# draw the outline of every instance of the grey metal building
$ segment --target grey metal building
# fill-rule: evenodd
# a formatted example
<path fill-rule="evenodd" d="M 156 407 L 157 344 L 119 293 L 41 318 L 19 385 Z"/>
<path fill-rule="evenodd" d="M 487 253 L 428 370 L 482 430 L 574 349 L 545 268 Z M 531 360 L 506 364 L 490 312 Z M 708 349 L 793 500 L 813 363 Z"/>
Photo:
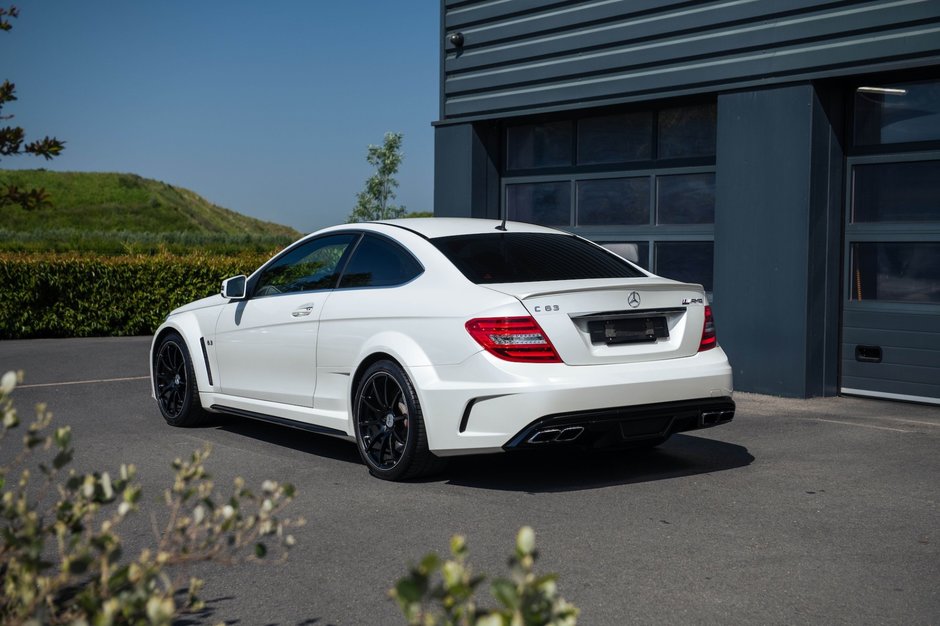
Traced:
<path fill-rule="evenodd" d="M 847 393 L 940 402 L 940 0 L 823 1 L 791 0 L 730 0 L 695 2 L 668 0 L 442 0 L 440 118 L 435 125 L 435 215 L 518 219 L 557 226 L 591 238 L 665 276 L 704 284 L 713 299 L 720 341 L 732 360 L 737 389 L 798 397 Z"/>

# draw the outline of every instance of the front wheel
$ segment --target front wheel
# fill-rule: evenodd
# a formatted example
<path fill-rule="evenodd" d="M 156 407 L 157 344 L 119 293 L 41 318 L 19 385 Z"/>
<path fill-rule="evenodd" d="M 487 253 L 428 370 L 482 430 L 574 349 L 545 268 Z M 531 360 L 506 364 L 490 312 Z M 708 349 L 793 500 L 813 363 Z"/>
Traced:
<path fill-rule="evenodd" d="M 153 369 L 155 394 L 160 412 L 169 425 L 185 427 L 197 426 L 205 420 L 206 414 L 200 405 L 192 361 L 185 343 L 178 333 L 170 333 L 161 340 L 154 357 Z"/>
<path fill-rule="evenodd" d="M 426 475 L 435 472 L 444 462 L 429 451 L 420 405 L 414 389 L 406 374 L 398 364 L 389 360 L 383 360 L 375 363 L 366 370 L 356 391 L 354 404 L 355 432 L 360 454 L 373 476 L 387 480 L 399 480 Z"/>

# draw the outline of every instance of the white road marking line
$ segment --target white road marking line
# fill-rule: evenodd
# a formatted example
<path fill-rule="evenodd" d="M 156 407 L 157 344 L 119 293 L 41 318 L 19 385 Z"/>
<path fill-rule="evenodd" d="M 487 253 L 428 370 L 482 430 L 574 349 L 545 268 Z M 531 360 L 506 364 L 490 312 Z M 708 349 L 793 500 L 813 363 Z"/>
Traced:
<path fill-rule="evenodd" d="M 17 385 L 17 389 L 51 387 L 59 386 L 76 385 L 93 384 L 143 380 L 148 380 L 151 376 L 139 376 L 137 377 L 114 378 L 108 379 L 101 379 L 78 381 L 59 382 L 53 383 L 28 384 Z"/>
<path fill-rule="evenodd" d="M 810 418 L 817 421 L 833 423 L 867 428 L 907 433 L 916 432 L 909 430 L 870 425 L 845 421 L 817 418 Z"/>
<path fill-rule="evenodd" d="M 940 427 L 940 422 L 930 422 L 907 419 L 903 418 L 898 418 L 882 417 L 876 419 L 880 419 L 902 424 L 913 424 L 929 426 L 936 427 Z"/>

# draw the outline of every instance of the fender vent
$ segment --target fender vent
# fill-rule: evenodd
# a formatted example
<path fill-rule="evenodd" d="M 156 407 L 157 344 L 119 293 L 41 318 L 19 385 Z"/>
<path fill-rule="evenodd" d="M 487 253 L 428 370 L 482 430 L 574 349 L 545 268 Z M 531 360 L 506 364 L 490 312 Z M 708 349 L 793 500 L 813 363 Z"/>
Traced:
<path fill-rule="evenodd" d="M 200 341 L 202 352 L 204 358 L 208 380 L 210 385 L 214 386 L 213 379 L 209 362 L 206 343 L 204 337 L 200 337 Z"/>

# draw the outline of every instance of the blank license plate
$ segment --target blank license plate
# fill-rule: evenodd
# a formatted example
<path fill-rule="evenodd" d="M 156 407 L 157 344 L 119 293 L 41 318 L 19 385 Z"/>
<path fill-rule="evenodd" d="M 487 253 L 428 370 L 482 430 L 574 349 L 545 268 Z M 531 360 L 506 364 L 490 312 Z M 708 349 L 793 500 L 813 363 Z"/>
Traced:
<path fill-rule="evenodd" d="M 670 337 L 665 316 L 652 316 L 648 317 L 633 317 L 605 320 L 593 320 L 588 323 L 592 344 L 603 344 L 612 345 L 616 344 L 654 342 L 658 339 L 662 339 Z"/>

